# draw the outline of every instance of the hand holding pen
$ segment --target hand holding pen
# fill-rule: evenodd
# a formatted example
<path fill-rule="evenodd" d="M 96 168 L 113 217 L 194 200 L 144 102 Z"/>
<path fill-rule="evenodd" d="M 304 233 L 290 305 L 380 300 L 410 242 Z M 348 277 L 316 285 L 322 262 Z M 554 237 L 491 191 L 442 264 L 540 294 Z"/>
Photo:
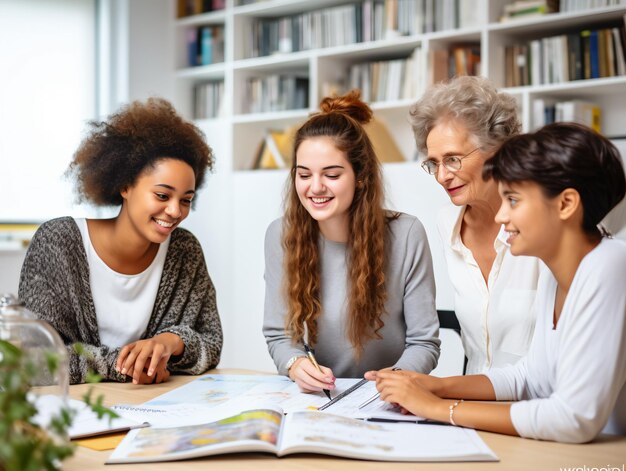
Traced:
<path fill-rule="evenodd" d="M 323 373 L 314 355 L 312 350 L 310 348 L 307 343 L 304 343 L 304 348 L 308 358 L 315 368 L 322 374 L 324 374 Z M 332 400 L 331 395 L 329 389 L 323 389 L 324 394 L 328 397 L 329 400 Z"/>
<path fill-rule="evenodd" d="M 312 351 L 309 346 L 305 343 L 305 349 L 306 355 L 298 359 L 289 370 L 289 377 L 296 382 L 303 392 L 316 392 L 322 390 L 330 400 L 330 390 L 335 389 L 335 378 L 331 369 L 318 364 Z"/>

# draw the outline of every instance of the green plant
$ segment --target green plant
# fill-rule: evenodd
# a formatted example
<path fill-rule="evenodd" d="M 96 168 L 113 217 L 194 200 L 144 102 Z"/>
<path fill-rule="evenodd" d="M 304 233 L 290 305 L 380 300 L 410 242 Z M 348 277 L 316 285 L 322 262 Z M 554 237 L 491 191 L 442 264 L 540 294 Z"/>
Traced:
<path fill-rule="evenodd" d="M 0 471 L 34 471 L 59 469 L 61 461 L 72 455 L 75 447 L 67 438 L 67 431 L 71 425 L 74 414 L 72 410 L 63 408 L 51 420 L 48 429 L 43 429 L 33 420 L 37 413 L 36 406 L 27 398 L 37 368 L 18 347 L 4 340 L 0 340 Z M 102 395 L 93 400 L 91 387 L 82 398 L 100 418 L 106 416 L 113 418 L 117 416 L 114 412 L 104 407 Z M 46 353 L 47 368 L 53 373 L 59 367 L 59 357 L 53 353 Z M 98 382 L 102 379 L 93 373 L 89 375 L 88 382 Z M 77 352 L 84 354 L 83 346 L 74 346 Z"/>

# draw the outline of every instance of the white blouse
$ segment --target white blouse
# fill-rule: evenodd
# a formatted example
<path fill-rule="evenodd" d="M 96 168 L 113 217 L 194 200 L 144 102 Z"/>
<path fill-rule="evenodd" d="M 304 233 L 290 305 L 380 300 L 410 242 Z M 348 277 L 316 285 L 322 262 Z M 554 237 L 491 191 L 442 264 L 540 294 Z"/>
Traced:
<path fill-rule="evenodd" d="M 511 419 L 516 430 L 523 437 L 569 442 L 587 442 L 601 432 L 626 435 L 626 241 L 604 239 L 597 247 L 584 257 L 576 272 L 565 301 L 557 326 L 553 329 L 553 316 L 557 282 L 545 265 L 538 289 L 535 307 L 537 314 L 537 326 L 528 355 L 516 365 L 501 369 L 490 370 L 487 375 L 493 385 L 498 400 L 518 400 L 511 406 Z"/>
<path fill-rule="evenodd" d="M 461 327 L 463 346 L 468 359 L 467 374 L 480 374 L 493 367 L 500 367 L 516 363 L 528 350 L 534 329 L 535 319 L 532 308 L 538 280 L 540 262 L 537 258 L 511 255 L 506 239 L 506 233 L 503 227 L 494 242 L 496 256 L 486 284 L 480 269 L 471 252 L 462 242 L 460 232 L 465 208 L 451 205 L 439 211 L 438 228 L 443 245 L 449 276 L 454 288 L 455 311 Z"/>
<path fill-rule="evenodd" d="M 87 220 L 82 219 L 74 219 L 80 230 L 89 266 L 90 286 L 95 308 L 101 344 L 116 349 L 143 337 L 153 310 L 161 278 L 170 238 L 160 244 L 157 254 L 149 267 L 139 274 L 129 275 L 119 273 L 111 269 L 97 254 L 91 242 L 88 231 Z"/>

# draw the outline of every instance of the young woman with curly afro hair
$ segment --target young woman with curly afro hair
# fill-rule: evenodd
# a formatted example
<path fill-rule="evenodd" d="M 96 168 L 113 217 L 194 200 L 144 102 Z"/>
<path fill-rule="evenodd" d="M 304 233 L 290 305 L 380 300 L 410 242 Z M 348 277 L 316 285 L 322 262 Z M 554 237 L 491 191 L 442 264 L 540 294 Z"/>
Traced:
<path fill-rule="evenodd" d="M 181 118 L 167 101 L 153 97 L 145 102 L 133 102 L 101 122 L 92 122 L 90 131 L 77 150 L 67 173 L 75 179 L 79 199 L 100 206 L 119 206 L 118 216 L 108 219 L 83 219 L 64 217 L 46 222 L 37 231 L 28 250 L 21 274 L 19 294 L 26 306 L 57 329 L 67 346 L 70 357 L 71 383 L 83 383 L 90 368 L 108 380 L 131 381 L 137 384 L 167 381 L 170 371 L 197 374 L 217 365 L 222 347 L 222 330 L 216 307 L 215 291 L 207 271 L 201 247 L 193 234 L 177 226 L 189 215 L 195 194 L 213 165 L 213 155 L 199 128 Z M 89 354 L 77 355 L 72 345 L 81 342 Z"/>

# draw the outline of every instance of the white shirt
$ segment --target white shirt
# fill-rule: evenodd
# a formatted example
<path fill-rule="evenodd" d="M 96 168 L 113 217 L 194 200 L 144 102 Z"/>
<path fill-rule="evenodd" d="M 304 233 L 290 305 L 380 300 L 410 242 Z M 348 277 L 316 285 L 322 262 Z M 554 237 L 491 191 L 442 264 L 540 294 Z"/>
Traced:
<path fill-rule="evenodd" d="M 604 238 L 601 243 L 582 260 L 577 270 L 566 298 L 556 329 L 552 329 L 557 282 L 546 267 L 547 276 L 542 276 L 536 299 L 537 321 L 535 333 L 528 355 L 515 366 L 492 370 L 486 374 L 493 384 L 498 400 L 527 400 L 515 403 L 511 408 L 511 419 L 516 430 L 523 437 L 571 442 L 585 442 L 594 438 L 603 428 L 605 433 L 626 434 L 626 241 Z"/>
<path fill-rule="evenodd" d="M 157 254 L 149 267 L 139 274 L 129 275 L 119 273 L 108 267 L 95 251 L 90 239 L 86 218 L 75 219 L 81 233 L 89 267 L 89 281 L 95 308 L 100 339 L 101 343 L 111 348 L 118 348 L 141 338 L 144 334 L 151 316 L 159 286 L 170 239 L 160 244 Z"/>
<path fill-rule="evenodd" d="M 449 274 L 455 293 L 455 312 L 460 323 L 464 350 L 468 359 L 467 374 L 483 373 L 492 367 L 501 367 L 515 363 L 526 354 L 532 338 L 535 320 L 532 308 L 535 296 L 540 264 L 538 258 L 511 255 L 506 239 L 506 234 L 503 227 L 494 242 L 496 256 L 486 282 L 471 252 L 462 242 L 460 232 L 465 208 L 451 205 L 442 209 L 438 216 L 438 227 L 443 246 Z"/>

